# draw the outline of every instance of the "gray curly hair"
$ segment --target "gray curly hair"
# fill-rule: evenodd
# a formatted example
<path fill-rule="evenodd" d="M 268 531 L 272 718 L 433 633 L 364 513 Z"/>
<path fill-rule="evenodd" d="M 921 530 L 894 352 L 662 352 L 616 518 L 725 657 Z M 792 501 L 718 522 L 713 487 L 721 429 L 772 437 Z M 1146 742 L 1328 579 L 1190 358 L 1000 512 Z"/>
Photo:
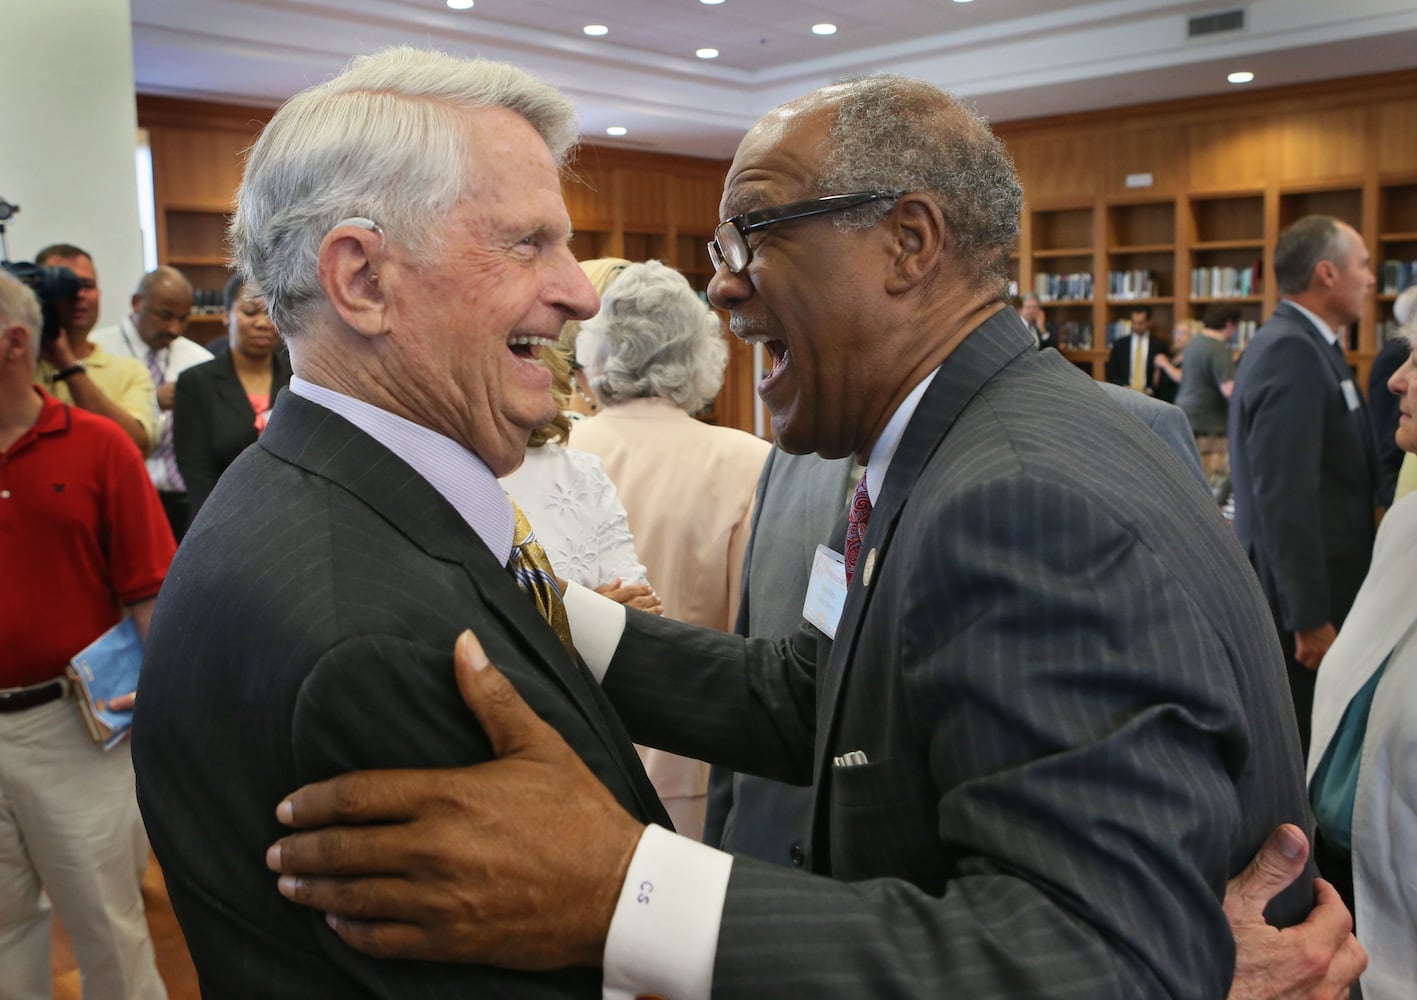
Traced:
<path fill-rule="evenodd" d="M 953 96 L 925 82 L 889 73 L 851 78 L 817 92 L 809 98 L 826 101 L 835 112 L 830 129 L 830 148 L 816 183 L 821 194 L 874 190 L 930 193 L 939 204 L 953 236 L 957 253 L 978 288 L 991 290 L 1004 299 L 1009 279 L 1009 257 L 1019 236 L 1023 189 L 1006 148 L 983 120 Z M 834 215 L 834 224 L 841 230 L 864 229 L 876 224 L 891 210 L 892 202 L 880 201 Z"/>
<path fill-rule="evenodd" d="M 689 413 L 698 412 L 719 393 L 729 355 L 720 321 L 680 273 L 655 260 L 625 267 L 604 295 L 598 315 L 582 323 L 576 343 L 577 358 L 586 371 L 593 390 L 606 405 L 613 406 L 631 399 L 655 397 L 665 398 Z"/>
<path fill-rule="evenodd" d="M 462 114 L 468 109 L 504 107 L 521 115 L 542 136 L 559 167 L 579 138 L 574 108 L 560 93 L 515 66 L 481 59 L 471 60 L 405 46 L 356 57 L 339 76 L 296 95 L 277 112 L 250 151 L 229 234 L 231 257 L 250 288 L 266 297 L 269 313 L 282 336 L 298 335 L 311 307 L 324 298 L 318 276 L 318 249 L 328 231 L 346 217 L 365 216 L 379 223 L 389 238 L 399 240 L 419 262 L 428 262 L 438 253 L 445 215 L 458 199 L 470 156 Z"/>

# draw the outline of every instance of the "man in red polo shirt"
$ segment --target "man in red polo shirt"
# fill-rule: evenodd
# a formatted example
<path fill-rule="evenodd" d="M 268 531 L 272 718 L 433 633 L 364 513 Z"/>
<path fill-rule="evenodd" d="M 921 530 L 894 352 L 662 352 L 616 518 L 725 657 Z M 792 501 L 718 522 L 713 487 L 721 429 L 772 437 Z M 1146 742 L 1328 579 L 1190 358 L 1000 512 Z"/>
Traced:
<path fill-rule="evenodd" d="M 164 998 L 143 909 L 139 874 L 147 860 L 147 845 L 136 803 L 129 744 L 105 752 L 88 738 L 62 675 L 66 661 L 131 611 L 142 636 L 174 550 L 172 534 L 136 446 L 114 422 L 61 403 L 32 383 L 42 321 L 38 303 L 29 288 L 0 271 L 0 568 L 0 818 L 0 968 L 6 996 L 49 996 L 51 987 L 49 896 L 71 937 L 87 997 Z"/>

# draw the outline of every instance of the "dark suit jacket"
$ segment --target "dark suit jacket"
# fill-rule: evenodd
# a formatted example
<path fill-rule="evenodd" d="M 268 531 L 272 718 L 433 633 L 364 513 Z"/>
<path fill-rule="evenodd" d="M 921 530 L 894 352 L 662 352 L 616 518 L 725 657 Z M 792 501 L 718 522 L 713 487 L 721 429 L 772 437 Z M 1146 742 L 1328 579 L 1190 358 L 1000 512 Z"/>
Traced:
<path fill-rule="evenodd" d="M 231 356 L 228 352 L 181 372 L 177 382 L 173 430 L 174 454 L 188 491 L 190 516 L 193 520 L 221 475 L 240 453 L 256 441 L 255 415 L 237 374 Z M 288 355 L 281 349 L 272 353 L 272 398 L 288 385 L 291 375 Z"/>
<path fill-rule="evenodd" d="M 1117 340 L 1112 346 L 1106 367 L 1106 378 L 1109 383 L 1124 386 L 1130 386 L 1132 350 L 1134 337 L 1129 335 Z M 1146 365 L 1146 385 L 1155 391 L 1158 380 L 1158 374 L 1154 363 L 1157 355 L 1163 352 L 1165 345 L 1156 334 L 1152 333 L 1149 337 Z"/>
<path fill-rule="evenodd" d="M 379 961 L 357 953 L 332 936 L 319 913 L 284 902 L 262 860 L 266 847 L 283 833 L 272 813 L 280 798 L 305 783 L 355 769 L 467 765 L 491 758 L 489 743 L 456 691 L 450 651 L 457 635 L 468 626 L 534 709 L 560 732 L 627 810 L 642 820 L 668 823 L 625 734 L 585 666 L 571 660 L 533 604 L 449 503 L 407 464 L 339 416 L 300 397 L 283 393 L 258 444 L 235 461 L 197 517 L 158 597 L 142 678 L 134 756 L 140 806 L 206 997 L 599 997 L 599 970 L 574 969 L 539 976 L 464 965 Z"/>
<path fill-rule="evenodd" d="M 1233 939 L 1220 905 L 1225 885 L 1281 821 L 1312 829 L 1282 663 L 1256 581 L 1210 495 L 1153 433 L 1118 411 L 1099 388 L 1056 352 L 1037 352 L 1021 325 L 994 317 L 968 336 L 944 363 L 904 432 L 864 539 L 863 554 L 828 661 L 805 629 L 783 644 L 729 637 L 634 613 L 604 685 L 637 740 L 781 779 L 815 783 L 812 868 L 833 881 L 740 857 L 733 863 L 713 974 L 715 996 L 1224 997 L 1233 962 Z M 1270 909 L 1281 925 L 1302 919 L 1312 901 L 1311 883 L 1303 878 Z M 841 768 L 833 758 L 857 749 L 870 763 Z M 1064 439 L 1038 432 L 1049 425 L 1070 428 Z"/>
<path fill-rule="evenodd" d="M 1327 622 L 1340 626 L 1367 572 L 1374 538 L 1375 463 L 1373 438 L 1364 406 L 1350 411 L 1340 384 L 1353 375 L 1335 356 L 1314 325 L 1292 305 L 1282 302 L 1246 348 L 1236 374 L 1228 425 L 1237 536 L 1254 566 L 1270 602 L 1276 624 L 1286 632 L 1315 628 Z"/>
<path fill-rule="evenodd" d="M 802 610 L 817 546 L 826 543 L 841 552 L 846 507 L 858 479 L 854 459 L 823 460 L 814 455 L 791 455 L 774 447 L 764 464 L 754 501 L 751 536 L 744 558 L 736 632 L 741 635 L 775 639 L 791 635 L 802 622 Z M 704 841 L 728 851 L 786 865 L 804 865 L 812 795 L 811 787 L 790 785 L 753 775 L 715 768 L 711 771 Z"/>

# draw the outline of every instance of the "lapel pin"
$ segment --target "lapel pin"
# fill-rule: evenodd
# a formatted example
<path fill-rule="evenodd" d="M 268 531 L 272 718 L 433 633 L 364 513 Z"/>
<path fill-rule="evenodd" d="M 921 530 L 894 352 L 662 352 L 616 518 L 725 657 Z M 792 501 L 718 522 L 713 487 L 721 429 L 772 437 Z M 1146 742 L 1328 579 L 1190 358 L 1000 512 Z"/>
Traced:
<path fill-rule="evenodd" d="M 877 549 L 873 548 L 868 552 L 865 562 L 862 575 L 863 585 L 868 587 L 871 585 L 877 554 Z"/>

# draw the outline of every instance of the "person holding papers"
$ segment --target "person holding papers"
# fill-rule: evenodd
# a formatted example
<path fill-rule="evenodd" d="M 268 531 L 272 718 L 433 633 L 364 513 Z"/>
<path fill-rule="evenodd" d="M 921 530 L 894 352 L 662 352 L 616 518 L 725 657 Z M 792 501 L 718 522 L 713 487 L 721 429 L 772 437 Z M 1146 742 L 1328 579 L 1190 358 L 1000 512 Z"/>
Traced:
<path fill-rule="evenodd" d="M 0 756 L 0 967 L 5 995 L 48 996 L 51 985 L 51 899 L 72 940 L 87 997 L 164 998 L 145 918 L 139 876 L 148 852 L 135 797 L 133 772 L 126 740 L 106 751 L 87 734 L 64 677 L 67 662 L 118 623 L 126 605 L 141 637 L 176 545 L 137 448 L 116 423 L 58 401 L 32 382 L 40 342 L 41 309 L 32 291 L 7 274 L 0 273 L 0 567 Z"/>

